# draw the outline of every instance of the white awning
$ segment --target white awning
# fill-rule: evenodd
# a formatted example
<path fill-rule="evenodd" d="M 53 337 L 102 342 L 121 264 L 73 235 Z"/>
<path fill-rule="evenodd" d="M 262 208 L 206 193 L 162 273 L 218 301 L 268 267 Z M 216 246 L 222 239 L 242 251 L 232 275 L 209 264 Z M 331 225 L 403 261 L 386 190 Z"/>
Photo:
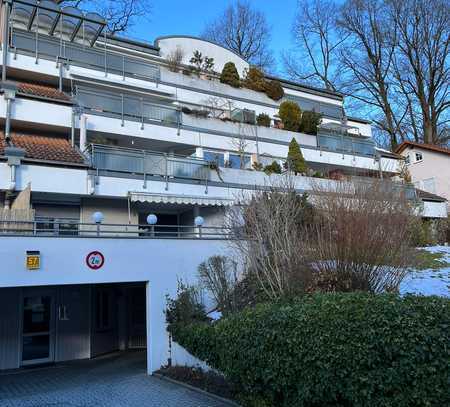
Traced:
<path fill-rule="evenodd" d="M 211 206 L 231 206 L 234 204 L 234 200 L 225 198 L 213 197 L 203 197 L 183 195 L 160 194 L 144 193 L 130 192 L 129 194 L 132 202 L 166 203 L 169 204 L 186 204 L 190 205 Z"/>

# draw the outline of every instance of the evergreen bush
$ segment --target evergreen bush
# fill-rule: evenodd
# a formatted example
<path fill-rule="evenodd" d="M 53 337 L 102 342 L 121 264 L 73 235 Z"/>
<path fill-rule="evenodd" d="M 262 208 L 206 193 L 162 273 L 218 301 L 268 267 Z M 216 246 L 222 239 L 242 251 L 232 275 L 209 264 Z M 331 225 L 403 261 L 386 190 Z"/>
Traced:
<path fill-rule="evenodd" d="M 224 65 L 220 78 L 220 83 L 224 83 L 236 88 L 239 88 L 241 85 L 239 74 L 234 63 L 232 62 L 228 62 Z"/>
<path fill-rule="evenodd" d="M 450 302 L 447 298 L 411 296 L 402 297 L 392 294 L 341 293 L 305 295 L 291 302 L 260 305 L 210 324 L 197 324 L 189 326 L 177 326 L 172 332 L 176 341 L 190 352 L 224 374 L 227 379 L 240 385 L 241 404 L 250 407 L 263 406 L 302 407 L 335 406 L 374 407 L 449 406 L 450 400 L 448 383 L 450 352 Z"/>
<path fill-rule="evenodd" d="M 300 108 L 298 104 L 292 101 L 285 101 L 281 103 L 279 110 L 279 116 L 283 124 L 283 128 L 286 130 L 295 131 L 295 132 L 299 131 L 301 120 L 302 113 Z"/>
<path fill-rule="evenodd" d="M 299 129 L 299 131 L 304 133 L 313 135 L 317 135 L 317 129 L 321 122 L 321 116 L 320 114 L 315 112 L 316 111 L 304 111 L 302 115 L 300 124 Z"/>
<path fill-rule="evenodd" d="M 270 127 L 271 121 L 270 116 L 264 113 L 262 113 L 257 116 L 257 124 L 260 126 Z"/>
<path fill-rule="evenodd" d="M 271 80 L 273 81 L 268 81 L 266 82 L 265 91 L 267 96 L 272 99 L 276 101 L 280 100 L 284 95 L 284 90 L 281 84 L 278 80 Z"/>
<path fill-rule="evenodd" d="M 262 71 L 255 67 L 250 67 L 246 72 L 245 79 L 244 77 L 243 84 L 244 86 L 249 89 L 260 92 L 265 92 L 266 88 L 266 81 L 264 75 Z"/>
<path fill-rule="evenodd" d="M 264 171 L 267 175 L 274 174 L 281 174 L 282 170 L 282 169 L 280 165 L 277 161 L 274 160 L 271 164 L 267 165 L 264 167 Z"/>
<path fill-rule="evenodd" d="M 287 169 L 295 173 L 295 175 L 300 174 L 306 173 L 307 169 L 307 166 L 300 148 L 298 143 L 295 138 L 292 138 L 291 143 L 290 141 L 287 159 Z"/>

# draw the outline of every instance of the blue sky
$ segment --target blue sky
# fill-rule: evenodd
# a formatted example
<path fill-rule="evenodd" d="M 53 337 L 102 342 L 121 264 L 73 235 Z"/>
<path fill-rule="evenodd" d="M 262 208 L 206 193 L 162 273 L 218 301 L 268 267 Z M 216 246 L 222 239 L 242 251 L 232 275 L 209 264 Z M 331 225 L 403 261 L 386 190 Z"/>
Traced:
<path fill-rule="evenodd" d="M 192 35 L 196 36 L 200 34 L 206 22 L 218 15 L 229 4 L 229 0 L 153 0 L 153 6 L 150 21 L 145 21 L 135 26 L 130 34 L 134 37 L 152 42 L 156 37 L 160 36 L 177 34 Z M 265 13 L 268 21 L 272 28 L 272 48 L 277 59 L 282 51 L 291 47 L 291 28 L 296 8 L 297 0 L 252 0 L 254 6 Z"/>

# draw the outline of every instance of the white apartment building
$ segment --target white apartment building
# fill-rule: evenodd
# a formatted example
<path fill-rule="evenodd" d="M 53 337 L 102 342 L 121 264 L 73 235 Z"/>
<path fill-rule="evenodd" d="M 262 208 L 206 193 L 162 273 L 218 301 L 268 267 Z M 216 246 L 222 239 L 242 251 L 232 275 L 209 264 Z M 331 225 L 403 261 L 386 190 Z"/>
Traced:
<path fill-rule="evenodd" d="M 159 38 L 152 44 L 107 35 L 103 17 L 71 7 L 60 8 L 53 0 L 3 0 L 1 17 L 2 77 L 0 104 L 0 324 L 0 370 L 29 365 L 92 357 L 115 350 L 147 347 L 149 374 L 167 362 L 170 355 L 164 315 L 167 294 L 175 295 L 178 278 L 193 279 L 199 264 L 210 256 L 229 251 L 222 216 L 241 194 L 271 185 L 275 177 L 253 169 L 255 163 L 284 162 L 291 139 L 297 139 L 309 168 L 335 177 L 358 176 L 393 176 L 399 172 L 398 156 L 375 146 L 368 120 L 346 117 L 341 94 L 281 80 L 285 96 L 277 102 L 260 92 L 221 83 L 218 75 L 226 62 L 234 62 L 241 76 L 250 65 L 236 54 L 212 43 L 192 37 L 179 36 Z M 313 110 L 323 115 L 317 134 L 306 134 L 279 129 L 278 108 L 283 99 L 296 101 L 304 111 Z M 214 72 L 194 72 L 189 61 L 195 51 L 214 59 Z M 298 175 L 295 181 L 299 193 L 311 190 L 312 178 Z M 263 113 L 270 117 L 271 127 L 256 126 L 255 117 Z M 175 50 L 180 49 L 184 58 L 175 66 L 169 62 Z"/>

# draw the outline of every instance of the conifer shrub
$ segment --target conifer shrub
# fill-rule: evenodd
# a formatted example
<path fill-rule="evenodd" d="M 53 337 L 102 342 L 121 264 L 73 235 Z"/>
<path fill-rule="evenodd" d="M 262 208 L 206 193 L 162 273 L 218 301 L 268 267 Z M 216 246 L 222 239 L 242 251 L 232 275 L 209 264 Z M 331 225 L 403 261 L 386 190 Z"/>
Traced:
<path fill-rule="evenodd" d="M 298 143 L 295 138 L 292 138 L 291 143 L 290 141 L 287 159 L 287 169 L 295 173 L 295 175 L 305 173 L 307 170 L 307 166 L 304 158 Z"/>
<path fill-rule="evenodd" d="M 277 161 L 274 160 L 271 164 L 267 165 L 264 167 L 264 171 L 267 175 L 274 174 L 281 174 L 282 170 L 282 169 L 280 165 Z"/>
<path fill-rule="evenodd" d="M 260 126 L 270 127 L 271 121 L 270 116 L 264 113 L 262 113 L 257 116 L 257 124 Z"/>
<path fill-rule="evenodd" d="M 246 72 L 245 79 L 244 77 L 243 84 L 244 86 L 249 89 L 260 92 L 266 92 L 266 81 L 264 75 L 262 71 L 255 67 L 250 67 Z"/>
<path fill-rule="evenodd" d="M 280 100 L 284 95 L 284 90 L 281 84 L 278 80 L 272 80 L 270 81 L 266 81 L 266 83 L 265 92 L 268 97 L 276 101 Z"/>
<path fill-rule="evenodd" d="M 298 104 L 292 101 L 285 101 L 281 103 L 279 110 L 279 116 L 282 122 L 284 130 L 296 131 L 295 132 L 299 131 L 301 121 L 302 113 L 300 108 Z"/>
<path fill-rule="evenodd" d="M 233 62 L 228 62 L 224 65 L 220 78 L 220 83 L 224 83 L 236 88 L 239 88 L 241 85 L 239 74 L 235 65 Z"/>
<path fill-rule="evenodd" d="M 304 111 L 302 115 L 300 124 L 299 131 L 304 133 L 313 135 L 317 135 L 317 129 L 319 125 L 321 122 L 321 116 L 320 114 L 315 112 L 316 111 Z"/>

